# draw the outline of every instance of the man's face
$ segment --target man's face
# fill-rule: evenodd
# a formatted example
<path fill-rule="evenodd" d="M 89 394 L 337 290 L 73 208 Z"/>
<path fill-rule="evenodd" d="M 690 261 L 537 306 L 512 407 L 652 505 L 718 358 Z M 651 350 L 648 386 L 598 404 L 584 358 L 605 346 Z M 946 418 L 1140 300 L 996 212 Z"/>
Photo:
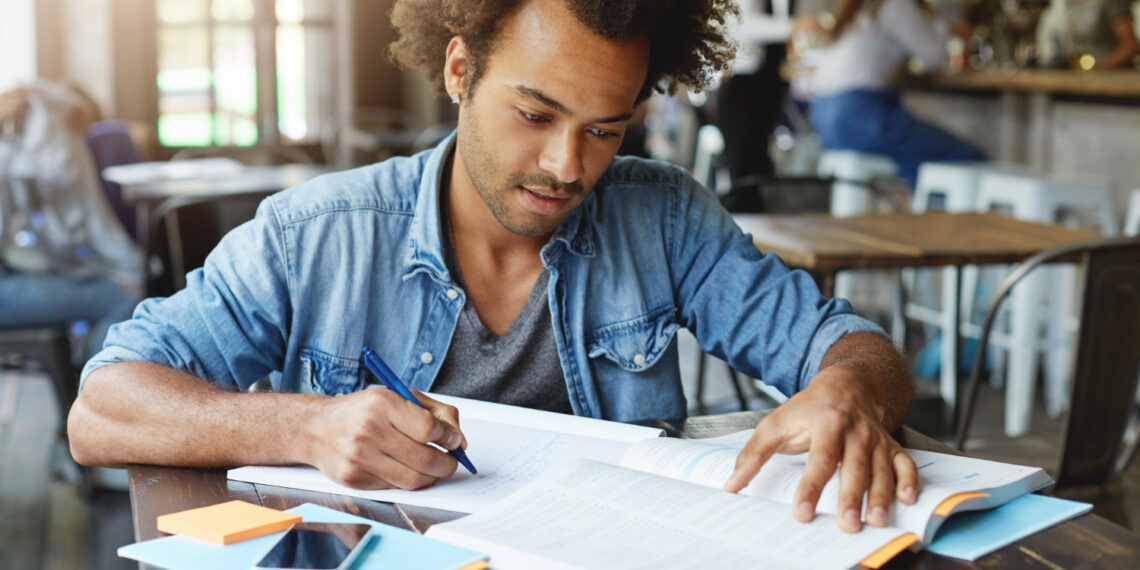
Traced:
<path fill-rule="evenodd" d="M 532 0 L 504 20 L 490 56 L 481 62 L 484 72 L 471 94 L 465 97 L 460 110 L 456 162 L 452 170 L 452 191 L 476 190 L 497 221 L 511 233 L 539 238 L 551 234 L 568 214 L 585 199 L 616 154 L 647 71 L 649 56 L 648 40 L 613 43 L 595 35 L 576 20 L 560 1 Z M 455 57 L 465 56 L 465 45 L 453 43 L 448 59 L 449 88 L 455 85 Z"/>

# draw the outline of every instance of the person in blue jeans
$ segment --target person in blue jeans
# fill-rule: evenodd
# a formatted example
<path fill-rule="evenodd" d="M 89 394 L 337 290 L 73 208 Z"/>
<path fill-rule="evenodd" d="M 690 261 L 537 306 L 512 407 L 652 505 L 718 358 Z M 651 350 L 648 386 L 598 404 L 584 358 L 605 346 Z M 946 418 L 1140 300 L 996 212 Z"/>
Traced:
<path fill-rule="evenodd" d="M 951 33 L 947 22 L 929 15 L 919 0 L 840 0 L 835 10 L 834 21 L 829 31 L 830 44 L 822 50 L 821 62 L 811 78 L 812 99 L 809 110 L 809 119 L 824 148 L 857 151 L 888 156 L 898 165 L 900 175 L 914 189 L 919 166 L 925 161 L 986 161 L 985 154 L 970 144 L 941 129 L 914 117 L 901 103 L 893 78 L 912 57 L 920 60 L 927 71 L 939 70 L 947 63 L 946 45 Z"/>
<path fill-rule="evenodd" d="M 181 291 L 166 299 L 142 302 L 133 319 L 112 328 L 105 349 L 88 363 L 67 425 L 74 457 L 85 464 L 145 463 L 175 465 L 310 464 L 340 483 L 359 488 L 421 488 L 456 472 L 456 459 L 428 443 L 451 449 L 466 446 L 456 409 L 425 396 L 423 411 L 389 390 L 372 389 L 360 348 L 370 346 L 409 387 L 621 421 L 685 416 L 675 332 L 683 326 L 693 331 L 703 348 L 785 391 L 791 399 L 761 422 L 726 483 L 728 491 L 740 491 L 773 453 L 809 453 L 793 513 L 804 522 L 812 519 L 825 482 L 839 469 L 838 525 L 852 532 L 867 524 L 884 525 L 893 499 L 916 500 L 916 466 L 888 433 L 900 426 L 914 390 L 904 362 L 880 329 L 852 313 L 846 301 L 823 298 L 810 277 L 757 250 L 713 197 L 676 166 L 630 157 L 614 158 L 626 126 L 655 86 L 703 88 L 732 55 L 722 24 L 736 4 L 720 0 L 678 3 L 535 0 L 470 5 L 469 0 L 409 0 L 396 3 L 391 16 L 401 37 L 391 49 L 398 61 L 422 66 L 459 107 L 458 131 L 430 151 L 319 178 L 264 200 L 254 220 L 228 234 Z M 246 393 L 246 389 L 268 373 L 274 393 Z"/>
<path fill-rule="evenodd" d="M 142 255 L 109 206 L 85 137 L 91 124 L 99 118 L 98 108 L 89 97 L 71 86 L 42 80 L 0 95 L 0 329 L 75 323 L 71 328 L 83 344 L 77 348 L 85 361 L 100 349 L 109 326 L 129 318 L 141 295 Z"/>

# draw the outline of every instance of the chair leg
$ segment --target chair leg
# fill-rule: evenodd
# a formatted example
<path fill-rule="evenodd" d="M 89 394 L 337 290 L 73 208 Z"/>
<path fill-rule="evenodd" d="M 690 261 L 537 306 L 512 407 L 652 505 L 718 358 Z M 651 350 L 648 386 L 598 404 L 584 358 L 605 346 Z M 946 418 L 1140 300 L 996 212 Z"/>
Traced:
<path fill-rule="evenodd" d="M 740 407 L 740 411 L 746 411 L 749 409 L 748 400 L 744 393 L 739 381 L 736 370 L 726 362 L 726 370 L 729 376 L 729 379 L 736 394 Z"/>
<path fill-rule="evenodd" d="M 1038 342 L 1037 327 L 1039 320 L 1038 309 L 1041 287 L 1040 275 L 1030 275 L 1021 282 L 1012 294 L 1012 315 L 1010 329 L 1010 340 L 1011 350 L 1006 387 L 1006 405 L 1005 432 L 1008 437 L 1019 437 L 1025 435 L 1029 430 L 1034 399 L 1038 352 L 1035 348 Z"/>
<path fill-rule="evenodd" d="M 697 363 L 697 373 L 695 394 L 696 406 L 696 410 L 698 414 L 705 414 L 707 410 L 703 397 L 705 378 L 705 364 L 707 355 L 698 345 L 697 350 L 698 354 Z"/>

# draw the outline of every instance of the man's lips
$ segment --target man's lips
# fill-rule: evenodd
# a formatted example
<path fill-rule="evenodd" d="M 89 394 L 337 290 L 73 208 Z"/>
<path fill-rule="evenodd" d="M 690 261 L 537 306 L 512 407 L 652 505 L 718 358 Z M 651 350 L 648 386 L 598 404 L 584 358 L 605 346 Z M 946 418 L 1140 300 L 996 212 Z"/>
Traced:
<path fill-rule="evenodd" d="M 540 188 L 530 188 L 523 186 L 519 186 L 524 190 L 536 195 L 541 198 L 545 199 L 560 200 L 568 200 L 571 196 L 567 194 L 563 194 L 556 190 Z"/>
<path fill-rule="evenodd" d="M 545 189 L 533 190 L 522 186 L 518 186 L 522 193 L 523 202 L 530 211 L 536 214 L 543 215 L 555 215 L 559 213 L 563 207 L 570 199 L 569 195 L 561 196 L 558 192 Z"/>

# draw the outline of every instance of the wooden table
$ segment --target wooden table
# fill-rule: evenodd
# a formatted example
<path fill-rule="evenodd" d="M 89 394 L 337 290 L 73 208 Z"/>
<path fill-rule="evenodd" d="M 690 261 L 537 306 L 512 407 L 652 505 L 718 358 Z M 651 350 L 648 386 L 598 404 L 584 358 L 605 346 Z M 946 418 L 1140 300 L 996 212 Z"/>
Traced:
<path fill-rule="evenodd" d="M 767 215 L 763 214 L 739 214 L 732 216 L 745 232 L 752 234 L 758 248 L 778 254 L 789 266 L 807 270 L 819 279 L 824 287 L 829 289 L 835 273 L 845 270 L 995 264 L 1019 262 L 1039 251 L 1060 245 L 1101 237 L 1096 231 L 1077 230 L 1058 225 L 1029 222 L 994 213 L 953 213 L 936 211 L 919 214 L 876 214 L 848 217 L 834 217 L 824 214 Z"/>
<path fill-rule="evenodd" d="M 422 533 L 433 524 L 460 518 L 459 513 L 375 501 L 331 494 L 253 484 L 227 480 L 224 470 L 178 468 L 132 465 L 129 469 L 131 498 L 136 540 L 147 540 L 163 536 L 155 529 L 155 518 L 162 514 L 238 499 L 278 509 L 287 509 L 309 502 Z M 1126 529 L 1095 515 L 1087 514 L 1028 537 L 972 563 L 951 559 L 927 552 L 901 554 L 885 568 L 947 568 L 1037 568 L 1053 570 L 1078 567 L 1112 569 L 1140 567 L 1140 538 Z M 705 436 L 755 425 L 763 412 L 743 412 L 721 416 L 691 419 L 683 426 L 686 432 L 699 432 Z M 905 427 L 898 438 L 905 447 L 955 453 L 951 448 Z"/>
<path fill-rule="evenodd" d="M 778 254 L 789 266 L 806 270 L 813 275 L 825 295 L 832 296 L 836 273 L 847 270 L 997 264 L 1016 263 L 1040 251 L 1064 244 L 1100 238 L 1096 231 L 1070 229 L 1064 226 L 1024 221 L 994 213 L 953 213 L 937 211 L 920 214 L 875 214 L 850 217 L 834 217 L 824 214 L 773 215 L 739 214 L 733 217 L 746 233 L 751 233 L 758 248 Z M 960 287 L 954 287 L 954 297 L 943 300 L 944 328 L 943 364 L 939 392 L 951 418 L 955 418 L 960 338 Z M 1016 424 L 1028 415 L 1016 398 L 1007 398 L 1007 417 Z"/>

